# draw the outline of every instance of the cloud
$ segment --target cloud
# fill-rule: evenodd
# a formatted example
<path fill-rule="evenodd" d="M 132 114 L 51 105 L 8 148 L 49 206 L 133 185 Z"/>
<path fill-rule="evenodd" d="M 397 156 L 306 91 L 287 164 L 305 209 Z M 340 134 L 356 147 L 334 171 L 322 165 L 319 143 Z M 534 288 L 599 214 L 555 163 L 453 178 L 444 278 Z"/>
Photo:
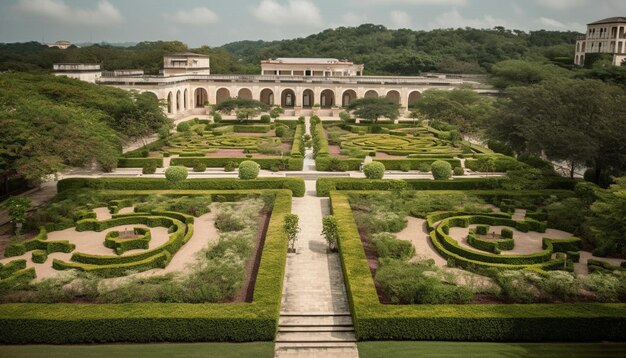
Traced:
<path fill-rule="evenodd" d="M 463 6 L 467 4 L 468 0 L 363 0 L 363 2 L 377 3 L 384 4 L 393 4 L 414 5 L 429 5 L 452 6 Z"/>
<path fill-rule="evenodd" d="M 582 24 L 576 23 L 564 23 L 557 20 L 551 18 L 541 17 L 538 22 L 543 26 L 548 29 L 565 30 L 575 30 L 581 32 L 586 32 L 586 26 Z"/>
<path fill-rule="evenodd" d="M 69 6 L 62 0 L 19 0 L 15 7 L 22 12 L 65 24 L 72 24 L 102 26 L 107 26 L 122 22 L 123 18 L 118 9 L 106 0 L 101 0 L 94 9 L 90 9 L 74 8 Z"/>
<path fill-rule="evenodd" d="M 495 18 L 487 13 L 481 18 L 464 18 L 457 9 L 453 9 L 452 11 L 444 13 L 438 17 L 432 22 L 428 24 L 428 27 L 432 29 L 443 28 L 459 28 L 468 27 L 481 29 L 482 28 L 492 28 L 496 26 L 506 26 L 506 21 Z"/>
<path fill-rule="evenodd" d="M 525 15 L 525 13 L 524 9 L 517 4 L 515 3 L 512 4 L 513 9 L 513 13 L 514 12 L 516 16 L 520 17 Z"/>
<path fill-rule="evenodd" d="M 395 10 L 390 12 L 389 17 L 390 15 L 391 24 L 393 28 L 410 28 L 412 24 L 412 20 L 410 16 L 405 12 L 401 11 L 395 11 Z"/>
<path fill-rule="evenodd" d="M 286 4 L 281 4 L 273 0 L 263 0 L 257 7 L 252 10 L 255 17 L 259 20 L 265 23 L 278 26 L 299 26 L 320 27 L 323 23 L 318 7 L 312 2 L 305 0 L 288 0 Z"/>
<path fill-rule="evenodd" d="M 172 15 L 168 14 L 164 15 L 165 18 L 177 23 L 187 25 L 193 25 L 197 26 L 214 24 L 219 21 L 219 19 L 215 12 L 205 7 L 199 7 L 188 10 L 180 10 L 176 12 Z"/>
<path fill-rule="evenodd" d="M 349 12 L 341 16 L 341 22 L 343 26 L 357 26 L 367 22 L 367 16 L 363 15 L 356 14 L 351 12 Z"/>
<path fill-rule="evenodd" d="M 569 9 L 575 7 L 580 7 L 588 4 L 590 2 L 587 0 L 535 0 L 539 5 L 553 9 L 560 10 L 564 10 Z"/>

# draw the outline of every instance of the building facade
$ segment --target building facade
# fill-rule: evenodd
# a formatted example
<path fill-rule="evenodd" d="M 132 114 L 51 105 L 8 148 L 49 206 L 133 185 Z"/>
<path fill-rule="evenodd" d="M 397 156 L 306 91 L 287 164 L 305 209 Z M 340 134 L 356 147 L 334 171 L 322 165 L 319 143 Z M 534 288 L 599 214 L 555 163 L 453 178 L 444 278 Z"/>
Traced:
<path fill-rule="evenodd" d="M 277 58 L 268 60 L 261 61 L 261 74 L 264 75 L 322 77 L 350 77 L 363 75 L 364 65 L 360 64 L 356 64 L 347 60 L 341 60 L 330 58 Z"/>
<path fill-rule="evenodd" d="M 180 53 L 176 54 L 164 55 L 163 66 L 163 76 L 167 77 L 188 74 L 197 74 L 210 75 L 210 61 L 209 56 L 192 53 Z"/>
<path fill-rule="evenodd" d="M 595 53 L 604 53 L 613 55 L 613 64 L 618 66 L 623 64 L 626 59 L 626 17 L 613 17 L 594 22 L 587 25 L 587 30 L 586 34 L 578 39 L 576 44 L 575 65 L 583 66 L 588 54 Z"/>
<path fill-rule="evenodd" d="M 63 76 L 80 80 L 92 83 L 96 83 L 96 80 L 102 77 L 101 64 L 71 63 L 58 63 L 53 65 L 53 71 L 54 75 L 59 76 Z"/>

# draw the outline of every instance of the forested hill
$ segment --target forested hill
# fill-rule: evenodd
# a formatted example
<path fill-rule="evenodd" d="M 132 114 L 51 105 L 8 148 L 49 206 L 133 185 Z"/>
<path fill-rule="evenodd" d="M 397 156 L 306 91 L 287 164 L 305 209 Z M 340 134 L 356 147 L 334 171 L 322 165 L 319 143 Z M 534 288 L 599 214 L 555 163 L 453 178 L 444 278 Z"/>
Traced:
<path fill-rule="evenodd" d="M 369 75 L 415 75 L 425 71 L 434 71 L 452 73 L 480 73 L 489 72 L 493 64 L 507 59 L 525 59 L 551 62 L 567 66 L 573 63 L 576 32 L 537 31 L 528 33 L 499 27 L 492 29 L 452 29 L 425 31 L 401 30 L 390 30 L 381 25 L 366 24 L 356 27 L 342 27 L 331 29 L 303 38 L 278 41 L 239 41 L 215 48 L 189 48 L 181 42 L 173 41 L 142 42 L 133 47 L 117 47 L 100 45 L 62 50 L 51 48 L 35 42 L 16 44 L 0 44 L 0 71 L 10 70 L 34 72 L 39 71 L 50 71 L 54 62 L 100 62 L 105 70 L 124 69 L 142 69 L 148 74 L 157 74 L 162 65 L 162 56 L 167 53 L 193 51 L 211 56 L 212 72 L 218 74 L 243 73 L 260 73 L 259 60 L 278 57 L 319 57 L 346 58 L 365 65 L 365 73 Z"/>

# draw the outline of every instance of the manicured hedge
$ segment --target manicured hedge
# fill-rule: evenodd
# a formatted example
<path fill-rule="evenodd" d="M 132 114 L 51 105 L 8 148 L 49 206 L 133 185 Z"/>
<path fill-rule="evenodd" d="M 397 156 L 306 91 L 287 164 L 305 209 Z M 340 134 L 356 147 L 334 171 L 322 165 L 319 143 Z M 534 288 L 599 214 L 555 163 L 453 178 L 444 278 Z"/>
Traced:
<path fill-rule="evenodd" d="M 0 279 L 5 279 L 11 276 L 18 271 L 25 269 L 27 264 L 25 259 L 22 259 L 18 260 L 14 260 L 9 262 L 5 264 L 0 263 Z"/>
<path fill-rule="evenodd" d="M 190 190 L 236 190 L 259 189 L 288 189 L 292 191 L 294 196 L 299 197 L 304 196 L 305 190 L 304 180 L 300 178 L 295 178 L 258 178 L 254 180 L 243 181 L 238 179 L 232 178 L 188 179 L 175 185 L 163 178 L 101 178 L 97 179 L 89 178 L 74 178 L 64 179 L 58 182 L 57 188 L 60 193 L 72 189 L 88 188 L 102 190 L 165 190 L 169 189 Z"/>
<path fill-rule="evenodd" d="M 271 129 L 271 125 L 267 124 L 268 125 L 235 125 L 234 124 L 233 129 L 235 133 L 265 133 L 269 132 L 272 128 Z"/>
<path fill-rule="evenodd" d="M 60 252 L 67 253 L 71 252 L 75 249 L 75 245 L 66 240 L 56 241 L 47 241 L 47 231 L 42 227 L 39 234 L 35 238 L 23 242 L 10 244 L 5 249 L 5 257 L 9 257 L 20 256 L 29 251 L 38 250 L 44 250 L 48 253 Z"/>
<path fill-rule="evenodd" d="M 600 260 L 596 259 L 588 259 L 587 264 L 590 273 L 597 272 L 603 272 L 607 273 L 615 271 L 626 271 L 626 267 L 613 265 L 605 261 Z"/>
<path fill-rule="evenodd" d="M 67 262 L 57 259 L 53 259 L 53 269 L 60 270 L 75 269 L 86 272 L 97 274 L 106 277 L 116 277 L 124 275 L 129 271 L 134 271 L 141 272 L 156 268 L 163 268 L 167 266 L 172 257 L 170 253 L 166 251 L 161 251 L 145 259 L 115 264 L 103 265 L 87 264 L 71 262 Z"/>
<path fill-rule="evenodd" d="M 163 158 L 118 158 L 117 168 L 142 168 L 149 164 L 154 164 L 158 168 L 163 168 Z"/>
<path fill-rule="evenodd" d="M 13 289 L 28 286 L 29 282 L 36 278 L 36 273 L 35 268 L 21 268 L 22 269 L 12 271 L 10 275 L 0 277 L 0 291 L 8 289 Z M 16 261 L 12 261 L 5 265 L 6 266 L 11 264 Z M 24 267 L 25 267 L 25 263 L 24 259 L 19 261 L 24 261 Z M 0 331 L 1 332 L 4 334 L 4 331 Z M 2 336 L 0 333 L 0 337 Z"/>
<path fill-rule="evenodd" d="M 332 190 L 348 191 L 357 190 L 406 190 L 481 190 L 496 189 L 501 187 L 501 182 L 505 179 L 499 178 L 477 179 L 473 178 L 465 179 L 457 179 L 446 181 L 438 181 L 423 179 L 385 180 L 371 180 L 356 178 L 343 178 L 323 177 L 318 179 L 316 184 L 318 197 L 327 197 Z"/>
<path fill-rule="evenodd" d="M 445 305 L 389 305 L 380 303 L 347 197 L 345 193 L 335 192 L 330 195 L 333 214 L 338 220 L 340 258 L 357 339 L 362 340 L 429 340 L 462 341 L 596 341 L 604 340 L 619 341 L 626 339 L 626 304 L 583 303 L 579 304 L 527 304 L 505 305 L 485 304 Z M 563 261 L 554 264 L 563 267 Z"/>
<path fill-rule="evenodd" d="M 290 156 L 294 158 L 303 158 L 304 156 L 305 148 L 303 138 L 305 132 L 305 128 L 303 124 L 298 124 L 295 130 L 294 135 Z"/>
<path fill-rule="evenodd" d="M 408 164 L 410 165 L 411 170 L 416 170 L 426 165 L 430 165 L 434 162 L 438 160 L 444 161 L 450 163 L 452 167 L 461 166 L 460 160 L 456 159 L 434 158 L 421 158 L 419 159 L 374 159 L 374 161 L 380 162 L 385 165 L 386 170 L 402 170 L 402 166 Z"/>
<path fill-rule="evenodd" d="M 565 253 L 570 252 L 576 252 L 580 251 L 582 244 L 582 240 L 576 237 L 572 237 L 567 239 L 560 239 L 542 238 L 542 247 L 545 249 L 552 247 L 553 252 L 561 252 Z"/>
<path fill-rule="evenodd" d="M 283 217 L 291 211 L 291 192 L 287 190 L 265 191 L 276 194 L 273 209 L 268 226 L 256 280 L 252 303 L 182 304 L 158 303 L 104 304 L 6 304 L 0 306 L 0 343 L 10 344 L 40 343 L 55 344 L 121 342 L 177 342 L 222 341 L 242 342 L 249 341 L 273 341 L 277 331 L 288 242 L 282 230 Z"/>
<path fill-rule="evenodd" d="M 201 157 L 195 158 L 192 157 L 188 158 L 173 158 L 171 161 L 171 165 L 183 166 L 191 168 L 197 163 L 203 163 L 206 167 L 217 168 L 215 167 L 223 168 L 228 162 L 233 162 L 238 164 L 243 161 L 249 160 L 257 162 L 262 167 L 260 168 L 269 170 L 273 167 L 277 167 L 286 162 L 287 166 L 287 170 L 294 171 L 298 171 L 302 170 L 304 161 L 303 158 L 295 158 L 291 157 L 287 158 L 240 158 L 239 157 L 235 158 L 218 157 L 214 158 Z"/>
<path fill-rule="evenodd" d="M 47 251 L 43 250 L 33 250 L 32 253 L 31 260 L 35 263 L 43 263 L 47 260 L 48 256 L 48 255 Z"/>
<path fill-rule="evenodd" d="M 145 229 L 141 228 L 134 228 L 134 234 L 141 236 L 134 238 L 124 238 L 120 239 L 120 231 L 111 231 L 106 234 L 105 239 L 104 246 L 108 248 L 113 249 L 119 255 L 120 255 L 127 251 L 137 249 L 142 249 L 147 250 L 149 247 L 149 243 L 151 239 L 151 234 L 150 230 Z"/>

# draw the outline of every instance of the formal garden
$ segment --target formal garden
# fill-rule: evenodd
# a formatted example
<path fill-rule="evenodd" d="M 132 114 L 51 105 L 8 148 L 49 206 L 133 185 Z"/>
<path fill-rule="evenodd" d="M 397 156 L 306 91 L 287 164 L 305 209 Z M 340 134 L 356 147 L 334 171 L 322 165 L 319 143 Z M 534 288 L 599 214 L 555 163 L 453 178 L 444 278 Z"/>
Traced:
<path fill-rule="evenodd" d="M 172 180 L 171 175 L 166 179 L 67 179 L 59 182 L 59 194 L 49 204 L 33 213 L 22 229 L 27 234 L 19 235 L 5 246 L 1 266 L 0 295 L 4 342 L 60 343 L 133 341 L 270 341 L 275 336 L 288 241 L 283 230 L 284 217 L 290 213 L 292 196 L 304 195 L 304 182 L 300 179 L 224 179 Z"/>

